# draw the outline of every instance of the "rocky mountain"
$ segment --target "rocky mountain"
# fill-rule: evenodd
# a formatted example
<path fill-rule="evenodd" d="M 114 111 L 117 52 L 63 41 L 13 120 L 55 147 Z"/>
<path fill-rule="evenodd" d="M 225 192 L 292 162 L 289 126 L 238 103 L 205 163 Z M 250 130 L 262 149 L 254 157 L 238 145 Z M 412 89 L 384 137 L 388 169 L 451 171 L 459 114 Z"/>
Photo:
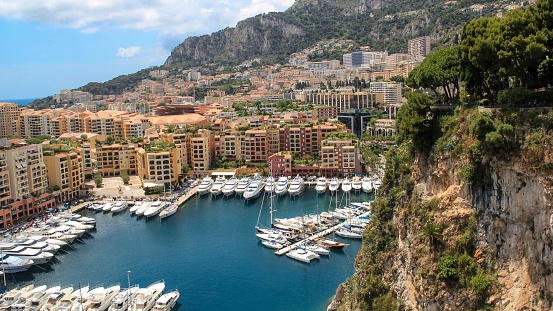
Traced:
<path fill-rule="evenodd" d="M 288 55 L 313 45 L 323 39 L 352 39 L 360 45 L 368 45 L 377 50 L 387 49 L 391 52 L 406 51 L 408 40 L 419 36 L 428 35 L 432 37 L 434 42 L 439 45 L 456 42 L 459 31 L 467 21 L 482 14 L 490 15 L 502 9 L 501 6 L 494 7 L 485 5 L 503 2 L 486 0 L 482 1 L 464 0 L 454 1 L 416 0 L 299 0 L 286 11 L 259 15 L 239 22 L 236 27 L 223 29 L 210 35 L 188 38 L 174 49 L 165 63 L 166 66 L 181 64 L 189 66 L 215 63 L 221 65 L 235 65 L 247 60 L 259 58 L 268 63 L 284 62 Z M 484 4 L 478 11 L 471 5 L 476 3 Z"/>

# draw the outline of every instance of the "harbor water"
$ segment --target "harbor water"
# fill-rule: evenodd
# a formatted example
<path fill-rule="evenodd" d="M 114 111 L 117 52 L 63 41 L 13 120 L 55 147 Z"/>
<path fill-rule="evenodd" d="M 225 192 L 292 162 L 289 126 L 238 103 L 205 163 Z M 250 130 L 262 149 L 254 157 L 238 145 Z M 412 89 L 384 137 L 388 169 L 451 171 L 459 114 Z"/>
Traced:
<path fill-rule="evenodd" d="M 44 267 L 33 267 L 29 272 L 8 276 L 8 282 L 20 285 L 27 283 L 54 285 L 74 285 L 107 286 L 117 283 L 126 288 L 128 271 L 131 283 L 144 287 L 158 280 L 165 280 L 166 291 L 176 288 L 182 293 L 177 307 L 181 310 L 325 310 L 338 285 L 353 274 L 355 257 L 361 245 L 361 241 L 344 239 L 336 236 L 336 240 L 350 244 L 341 250 L 307 264 L 299 262 L 285 256 L 275 256 L 274 250 L 264 247 L 255 235 L 255 227 L 259 219 L 268 223 L 270 200 L 265 196 L 248 203 L 239 197 L 215 198 L 206 195 L 194 197 L 180 207 L 176 214 L 160 221 L 158 216 L 148 219 L 131 216 L 128 210 L 117 214 L 81 212 L 97 220 L 97 229 L 81 241 L 73 244 L 75 249 L 57 255 L 53 263 Z M 319 196 L 311 185 L 298 198 L 278 197 L 273 198 L 274 217 L 291 217 L 325 211 L 337 204 L 329 192 Z M 361 193 L 351 195 L 351 202 L 371 201 L 373 196 Z M 338 200 L 343 200 L 339 191 Z"/>

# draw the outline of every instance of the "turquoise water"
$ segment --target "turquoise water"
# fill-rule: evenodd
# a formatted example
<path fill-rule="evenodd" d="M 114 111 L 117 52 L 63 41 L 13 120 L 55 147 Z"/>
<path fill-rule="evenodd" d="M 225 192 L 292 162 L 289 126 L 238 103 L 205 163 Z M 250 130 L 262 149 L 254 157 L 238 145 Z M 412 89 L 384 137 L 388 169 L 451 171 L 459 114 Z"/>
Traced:
<path fill-rule="evenodd" d="M 179 310 L 325 310 L 338 285 L 347 279 L 353 272 L 353 262 L 362 242 L 335 238 L 350 244 L 341 251 L 333 251 L 330 256 L 315 260 L 309 264 L 301 263 L 284 256 L 276 256 L 271 249 L 266 248 L 257 240 L 255 228 L 261 206 L 263 206 L 261 219 L 268 221 L 268 199 L 259 198 L 253 202 L 246 203 L 240 198 L 211 198 L 207 196 L 195 196 L 183 205 L 176 214 L 162 221 L 158 218 L 147 220 L 131 216 L 128 211 L 114 215 L 109 214 L 82 212 L 97 219 L 97 229 L 66 253 L 57 255 L 56 261 L 45 270 L 34 268 L 32 272 L 14 275 L 17 283 L 47 284 L 104 286 L 119 283 L 126 287 L 128 270 L 130 274 L 131 283 L 146 286 L 157 280 L 164 279 L 167 290 L 178 288 L 181 293 Z M 290 217 L 327 210 L 330 205 L 334 206 L 329 194 L 318 196 L 312 187 L 295 199 L 287 197 L 274 198 L 273 205 L 277 209 L 275 217 Z M 368 201 L 374 198 L 365 194 L 353 194 L 351 201 Z"/>

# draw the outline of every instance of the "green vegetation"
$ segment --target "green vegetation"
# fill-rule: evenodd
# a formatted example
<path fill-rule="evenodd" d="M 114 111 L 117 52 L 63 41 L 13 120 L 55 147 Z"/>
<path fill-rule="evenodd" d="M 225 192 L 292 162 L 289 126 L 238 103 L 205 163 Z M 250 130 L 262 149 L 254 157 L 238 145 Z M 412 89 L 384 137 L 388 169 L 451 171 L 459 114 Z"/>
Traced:
<path fill-rule="evenodd" d="M 102 174 L 100 172 L 96 172 L 94 175 L 94 181 L 97 188 L 101 187 L 103 180 Z"/>
<path fill-rule="evenodd" d="M 124 184 L 127 185 L 129 181 L 130 177 L 129 179 L 128 171 L 126 170 L 121 170 L 120 175 L 121 178 Z"/>
<path fill-rule="evenodd" d="M 553 26 L 550 21 L 553 4 L 550 0 L 536 1 L 536 6 L 529 6 L 526 10 L 518 9 L 508 13 L 505 18 L 491 17 L 483 17 L 469 22 L 464 28 L 460 47 L 463 67 L 462 71 L 469 93 L 480 98 L 486 98 L 492 103 L 496 103 L 500 91 L 511 88 L 522 87 L 531 89 L 545 87 L 553 83 Z M 525 104 L 523 101 L 517 104 Z"/>

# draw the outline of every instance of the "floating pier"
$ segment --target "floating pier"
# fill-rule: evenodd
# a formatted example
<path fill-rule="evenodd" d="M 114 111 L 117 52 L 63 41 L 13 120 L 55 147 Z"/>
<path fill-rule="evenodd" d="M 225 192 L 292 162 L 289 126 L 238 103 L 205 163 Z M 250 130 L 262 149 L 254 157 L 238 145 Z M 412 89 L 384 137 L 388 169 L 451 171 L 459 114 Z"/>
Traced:
<path fill-rule="evenodd" d="M 288 246 L 282 248 L 275 251 L 275 254 L 280 256 L 285 254 L 291 250 L 295 249 L 296 248 L 300 245 L 305 244 L 306 241 L 315 239 L 326 236 L 332 233 L 344 225 L 344 222 L 341 222 L 341 223 L 326 229 L 308 237 L 302 240 Z M 366 212 L 356 217 L 366 216 L 365 217 L 369 215 L 370 213 L 371 212 Z"/>

